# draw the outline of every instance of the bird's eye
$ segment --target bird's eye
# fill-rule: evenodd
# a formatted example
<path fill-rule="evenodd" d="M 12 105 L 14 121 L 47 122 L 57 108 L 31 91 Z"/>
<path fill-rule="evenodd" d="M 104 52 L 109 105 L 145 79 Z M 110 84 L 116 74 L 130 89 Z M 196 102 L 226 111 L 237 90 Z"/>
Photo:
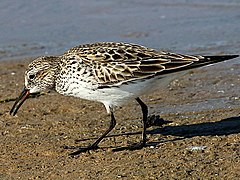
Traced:
<path fill-rule="evenodd" d="M 34 74 L 30 74 L 29 77 L 30 80 L 32 80 L 36 77 L 35 76 Z"/>

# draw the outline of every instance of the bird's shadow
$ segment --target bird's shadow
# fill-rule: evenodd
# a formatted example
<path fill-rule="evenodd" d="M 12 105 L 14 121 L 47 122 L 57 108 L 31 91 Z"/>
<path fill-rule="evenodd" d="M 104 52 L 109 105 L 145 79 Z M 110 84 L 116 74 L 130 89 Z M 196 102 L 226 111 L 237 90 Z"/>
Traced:
<path fill-rule="evenodd" d="M 187 125 L 173 126 L 167 126 L 160 128 L 159 127 L 150 131 L 147 132 L 150 134 L 160 134 L 165 135 L 180 136 L 185 138 L 189 138 L 197 136 L 209 136 L 222 135 L 226 135 L 240 133 L 240 118 L 239 116 L 237 117 L 232 117 L 228 118 L 215 122 L 208 122 L 196 124 Z"/>
<path fill-rule="evenodd" d="M 165 136 L 169 135 L 177 137 L 176 138 L 169 140 L 153 141 L 147 142 L 147 146 L 155 146 L 161 143 L 167 142 L 170 141 L 175 141 L 193 137 L 200 136 L 217 136 L 235 134 L 240 133 L 240 118 L 239 116 L 237 117 L 232 117 L 228 118 L 215 122 L 208 122 L 196 124 L 186 125 L 173 126 L 157 127 L 151 130 L 147 130 L 147 134 L 160 134 Z M 119 134 L 115 134 L 107 136 L 108 137 L 113 137 L 125 135 L 127 136 L 141 134 L 140 130 L 139 132 L 132 132 Z M 117 147 L 116 151 L 119 151 L 127 149 L 127 147 Z M 89 140 L 92 139 L 96 139 L 94 138 L 88 138 L 86 139 L 76 140 L 76 142 Z"/>

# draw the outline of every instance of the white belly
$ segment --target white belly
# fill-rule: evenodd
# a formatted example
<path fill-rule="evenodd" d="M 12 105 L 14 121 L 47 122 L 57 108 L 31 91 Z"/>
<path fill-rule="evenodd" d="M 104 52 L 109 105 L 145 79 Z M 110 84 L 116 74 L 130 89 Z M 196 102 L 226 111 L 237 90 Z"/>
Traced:
<path fill-rule="evenodd" d="M 112 108 L 116 106 L 120 106 L 130 100 L 138 97 L 149 92 L 164 88 L 174 79 L 180 74 L 178 72 L 177 74 L 173 74 L 165 76 L 157 76 L 150 79 L 138 80 L 131 82 L 122 84 L 118 86 L 113 86 L 102 88 L 98 88 L 97 84 L 95 86 L 90 83 L 85 82 L 74 79 L 70 79 L 64 84 L 64 88 L 60 87 L 61 86 L 56 86 L 56 91 L 64 95 L 78 97 L 84 99 L 100 102 L 104 104 L 109 113 L 109 108 Z"/>

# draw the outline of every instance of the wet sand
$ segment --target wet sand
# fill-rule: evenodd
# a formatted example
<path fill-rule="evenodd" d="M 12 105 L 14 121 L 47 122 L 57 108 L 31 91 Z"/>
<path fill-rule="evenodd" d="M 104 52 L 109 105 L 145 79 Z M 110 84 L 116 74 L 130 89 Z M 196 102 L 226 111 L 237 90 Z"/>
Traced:
<path fill-rule="evenodd" d="M 194 70 L 179 79 L 174 81 L 167 88 L 143 97 L 142 98 L 149 106 L 150 114 L 161 115 L 161 117 L 172 122 L 161 127 L 155 126 L 148 128 L 148 147 L 140 150 L 132 151 L 125 150 L 117 152 L 112 152 L 114 148 L 127 146 L 129 142 L 136 142 L 140 140 L 141 134 L 141 110 L 134 100 L 127 105 L 115 111 L 117 123 L 116 128 L 111 132 L 110 137 L 104 139 L 100 145 L 100 149 L 74 157 L 68 155 L 73 150 L 65 150 L 62 146 L 78 146 L 87 145 L 93 141 L 107 128 L 109 120 L 103 105 L 97 103 L 60 95 L 53 92 L 49 92 L 37 97 L 28 99 L 15 117 L 9 115 L 9 111 L 22 88 L 24 80 L 23 74 L 26 67 L 31 58 L 17 61 L 6 61 L 0 62 L 0 137 L 0 157 L 0 179 L 240 179 L 240 120 L 239 116 L 240 108 L 239 90 L 240 72 L 239 58 L 228 63 L 223 63 L 213 66 Z"/>

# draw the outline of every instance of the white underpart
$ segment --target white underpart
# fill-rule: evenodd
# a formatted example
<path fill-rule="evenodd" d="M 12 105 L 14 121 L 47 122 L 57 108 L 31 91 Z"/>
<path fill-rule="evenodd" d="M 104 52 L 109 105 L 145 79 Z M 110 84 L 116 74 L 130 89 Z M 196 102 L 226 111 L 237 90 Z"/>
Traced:
<path fill-rule="evenodd" d="M 170 74 L 147 79 L 142 79 L 127 83 L 117 86 L 113 86 L 105 88 L 98 89 L 96 85 L 95 86 L 90 83 L 84 82 L 74 78 L 70 78 L 64 86 L 67 87 L 64 91 L 58 87 L 58 83 L 56 86 L 56 91 L 64 95 L 77 97 L 88 100 L 100 102 L 104 104 L 108 113 L 110 113 L 110 109 L 124 104 L 130 100 L 138 97 L 142 95 L 155 90 L 160 89 L 166 88 L 169 83 L 175 78 L 180 76 L 183 72 L 178 73 Z"/>

